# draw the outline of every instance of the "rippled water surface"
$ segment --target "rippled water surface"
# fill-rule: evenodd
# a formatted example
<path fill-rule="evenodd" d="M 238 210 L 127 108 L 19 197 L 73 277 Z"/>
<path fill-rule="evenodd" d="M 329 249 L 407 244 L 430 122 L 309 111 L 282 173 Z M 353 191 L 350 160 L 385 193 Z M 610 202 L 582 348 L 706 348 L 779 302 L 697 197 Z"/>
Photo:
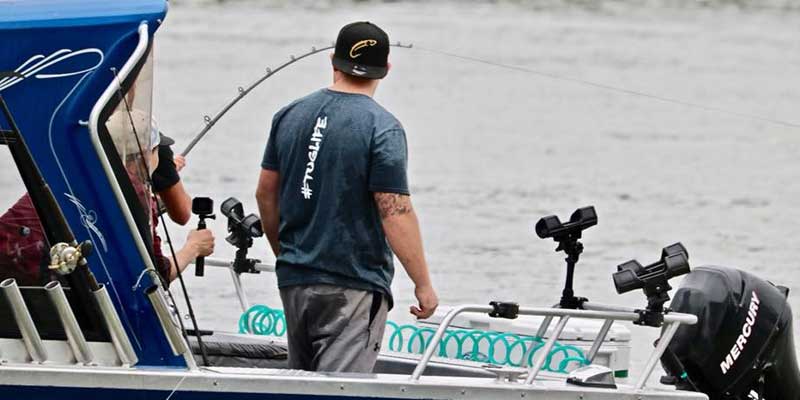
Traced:
<path fill-rule="evenodd" d="M 800 213 L 798 209 L 800 129 L 675 104 L 435 54 L 425 49 L 440 50 L 739 112 L 798 122 L 800 48 L 797 14 L 719 10 L 634 9 L 615 13 L 594 13 L 565 8 L 539 10 L 511 5 L 398 3 L 337 8 L 263 8 L 248 6 L 174 6 L 157 38 L 156 108 L 161 124 L 182 146 L 202 124 L 202 115 L 213 112 L 264 71 L 313 46 L 329 44 L 343 23 L 367 18 L 386 28 L 392 39 L 414 43 L 418 50 L 392 49 L 393 69 L 375 97 L 403 122 L 408 132 L 413 200 L 420 217 L 429 264 L 443 304 L 484 303 L 494 299 L 512 299 L 524 305 L 548 305 L 558 300 L 564 274 L 563 257 L 552 252 L 556 244 L 536 238 L 531 227 L 541 216 L 556 213 L 566 218 L 577 206 L 595 205 L 600 224 L 585 233 L 586 250 L 577 271 L 575 291 L 593 300 L 643 306 L 645 302 L 640 292 L 617 296 L 609 276 L 618 264 L 634 257 L 646 264 L 657 259 L 663 246 L 680 240 L 690 250 L 692 265 L 717 264 L 742 268 L 793 289 L 800 287 L 797 257 Z M 271 115 L 286 102 L 330 83 L 331 74 L 327 56 L 319 55 L 296 64 L 267 81 L 230 112 L 191 155 L 184 179 L 192 194 L 212 196 L 219 202 L 228 196 L 238 196 L 250 211 L 255 211 L 254 188 Z M 224 271 L 209 271 L 203 280 L 191 276 L 188 282 L 202 327 L 234 329 L 239 312 L 229 278 Z M 246 276 L 245 282 L 252 301 L 279 306 L 274 276 Z M 403 272 L 398 272 L 393 287 L 397 305 L 389 318 L 408 321 L 407 307 L 413 302 L 413 288 Z M 657 333 L 653 330 L 633 330 L 637 349 L 645 349 Z M 274 261 L 262 239 L 251 253 L 266 262 Z M 219 255 L 232 256 L 233 251 L 219 241 Z M 214 224 L 219 239 L 225 234 L 222 220 Z M 790 297 L 797 318 L 800 296 Z M 645 355 L 634 352 L 634 363 L 641 364 Z"/>
<path fill-rule="evenodd" d="M 800 212 L 797 206 L 800 193 L 800 129 L 662 101 L 515 70 L 446 57 L 426 50 L 440 50 L 522 67 L 544 73 L 584 80 L 774 119 L 800 122 L 798 14 L 774 11 L 700 10 L 658 8 L 596 13 L 568 8 L 538 10 L 530 7 L 473 3 L 400 3 L 306 8 L 241 5 L 174 5 L 156 38 L 156 112 L 162 129 L 183 146 L 202 125 L 202 116 L 212 113 L 265 70 L 311 48 L 331 43 L 341 25 L 356 19 L 370 19 L 385 28 L 392 39 L 415 43 L 416 50 L 392 49 L 392 70 L 375 97 L 407 127 L 413 200 L 421 221 L 428 261 L 443 304 L 485 303 L 493 299 L 512 299 L 524 305 L 548 305 L 558 300 L 564 273 L 563 256 L 552 252 L 556 244 L 536 238 L 532 228 L 538 218 L 553 212 L 565 218 L 578 206 L 595 205 L 600 224 L 585 233 L 585 253 L 577 269 L 576 292 L 593 300 L 644 306 L 642 293 L 615 295 L 610 275 L 618 264 L 634 257 L 646 264 L 657 259 L 663 246 L 680 240 L 690 251 L 692 265 L 715 264 L 740 267 L 795 290 L 800 287 L 797 258 Z M 269 80 L 232 110 L 191 154 L 183 177 L 191 194 L 214 197 L 218 204 L 228 196 L 240 197 L 248 211 L 255 212 L 254 188 L 272 114 L 287 102 L 330 83 L 331 71 L 326 55 L 317 55 L 294 65 Z M 239 309 L 227 272 L 207 270 L 205 278 L 186 277 L 201 327 L 235 330 Z M 274 275 L 246 276 L 244 282 L 252 301 L 280 306 Z M 399 267 L 393 287 L 397 303 L 389 318 L 408 321 L 407 307 L 414 301 L 411 283 Z M 215 221 L 218 255 L 230 257 L 234 251 L 224 243 L 224 220 Z M 250 254 L 271 264 L 274 260 L 262 238 Z M 634 333 L 642 349 L 656 336 L 653 329 Z M 798 318 L 800 295 L 789 297 Z M 184 228 L 173 228 L 173 236 L 183 237 Z M 634 354 L 635 363 L 643 362 L 644 355 Z"/>

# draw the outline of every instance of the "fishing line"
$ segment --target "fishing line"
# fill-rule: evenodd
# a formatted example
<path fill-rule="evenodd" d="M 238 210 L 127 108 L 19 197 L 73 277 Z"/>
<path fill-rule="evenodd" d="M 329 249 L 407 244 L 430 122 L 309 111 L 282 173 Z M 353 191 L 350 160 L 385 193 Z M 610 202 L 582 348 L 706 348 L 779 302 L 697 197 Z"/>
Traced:
<path fill-rule="evenodd" d="M 165 399 L 166 400 L 170 400 L 184 381 L 188 376 L 189 375 L 184 375 L 179 381 L 173 389 Z"/>
<path fill-rule="evenodd" d="M 207 354 L 188 293 L 182 274 L 178 264 L 176 255 L 163 214 L 159 216 L 175 269 L 182 288 L 183 293 L 187 306 L 188 312 L 194 327 L 204 365 L 210 365 L 207 358 Z M 122 94 L 122 84 L 117 74 L 116 68 L 110 68 L 117 82 L 117 94 L 125 106 L 128 117 L 137 145 L 141 162 L 144 168 L 147 182 L 153 188 L 151 175 L 135 125 L 130 107 L 126 97 Z M 156 273 L 161 283 L 168 295 L 179 315 L 178 320 L 184 339 L 189 343 L 188 334 L 179 313 L 177 305 L 166 281 L 159 273 Z"/>
<path fill-rule="evenodd" d="M 545 72 L 525 67 L 501 63 L 475 57 L 438 50 L 421 47 L 415 47 L 415 49 L 422 51 L 458 59 L 531 74 L 555 80 L 569 82 L 615 92 L 631 95 L 702 110 L 706 111 L 719 113 L 795 128 L 800 128 L 800 123 L 791 122 L 757 115 L 710 106 L 683 100 L 605 84 L 592 81 Z"/>
<path fill-rule="evenodd" d="M 649 99 L 690 108 L 774 124 L 792 128 L 800 128 L 800 123 L 792 122 L 769 117 L 711 106 L 684 100 L 611 85 L 537 70 L 531 68 L 497 62 L 476 57 L 439 50 L 427 48 L 397 42 L 389 46 L 409 49 L 413 49 L 452 58 L 535 75 L 549 79 L 572 83 L 595 88 Z M 247 87 L 238 86 L 238 95 L 223 106 L 214 116 L 204 115 L 205 126 L 196 134 L 180 155 L 185 157 L 197 144 L 230 109 L 260 84 L 288 66 L 302 59 L 321 52 L 335 48 L 335 44 L 320 48 L 312 47 L 310 51 L 299 56 L 290 55 L 290 60 L 274 68 L 266 68 L 266 73 Z"/>

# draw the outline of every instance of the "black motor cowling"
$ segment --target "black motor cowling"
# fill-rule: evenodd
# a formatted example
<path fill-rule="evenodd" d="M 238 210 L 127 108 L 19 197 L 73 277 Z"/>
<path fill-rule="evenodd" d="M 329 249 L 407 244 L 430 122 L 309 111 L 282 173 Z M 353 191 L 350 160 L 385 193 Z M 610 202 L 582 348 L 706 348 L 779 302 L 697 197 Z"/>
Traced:
<path fill-rule="evenodd" d="M 787 301 L 788 289 L 778 286 L 742 271 L 726 267 L 706 266 L 693 269 L 684 279 L 669 307 L 674 311 L 698 316 L 698 324 L 681 326 L 671 342 L 661 364 L 679 388 L 704 392 L 712 399 L 760 399 L 773 400 L 800 399 L 800 379 L 793 340 L 791 309 Z M 751 391 L 760 394 L 753 398 Z"/>

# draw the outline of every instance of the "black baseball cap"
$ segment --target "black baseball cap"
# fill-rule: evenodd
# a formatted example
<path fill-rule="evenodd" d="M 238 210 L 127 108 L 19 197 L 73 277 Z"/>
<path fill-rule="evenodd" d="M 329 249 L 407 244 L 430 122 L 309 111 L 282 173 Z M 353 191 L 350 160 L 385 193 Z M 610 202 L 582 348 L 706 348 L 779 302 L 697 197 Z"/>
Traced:
<path fill-rule="evenodd" d="M 371 79 L 380 79 L 386 76 L 388 69 L 389 41 L 388 35 L 378 26 L 366 21 L 349 23 L 341 29 L 337 38 L 332 62 L 334 67 L 342 72 L 352 76 Z"/>
<path fill-rule="evenodd" d="M 170 137 L 166 135 L 165 135 L 161 132 L 159 132 L 160 140 L 159 145 L 162 146 L 170 146 L 175 144 L 175 140 Z"/>

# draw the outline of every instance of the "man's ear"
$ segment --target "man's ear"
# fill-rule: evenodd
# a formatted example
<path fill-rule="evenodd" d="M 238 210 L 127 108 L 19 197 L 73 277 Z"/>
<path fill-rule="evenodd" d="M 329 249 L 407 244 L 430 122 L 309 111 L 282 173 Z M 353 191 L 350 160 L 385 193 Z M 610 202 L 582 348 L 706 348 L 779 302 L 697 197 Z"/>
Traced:
<path fill-rule="evenodd" d="M 391 70 L 392 66 L 391 62 L 387 61 L 387 75 L 390 70 Z"/>

